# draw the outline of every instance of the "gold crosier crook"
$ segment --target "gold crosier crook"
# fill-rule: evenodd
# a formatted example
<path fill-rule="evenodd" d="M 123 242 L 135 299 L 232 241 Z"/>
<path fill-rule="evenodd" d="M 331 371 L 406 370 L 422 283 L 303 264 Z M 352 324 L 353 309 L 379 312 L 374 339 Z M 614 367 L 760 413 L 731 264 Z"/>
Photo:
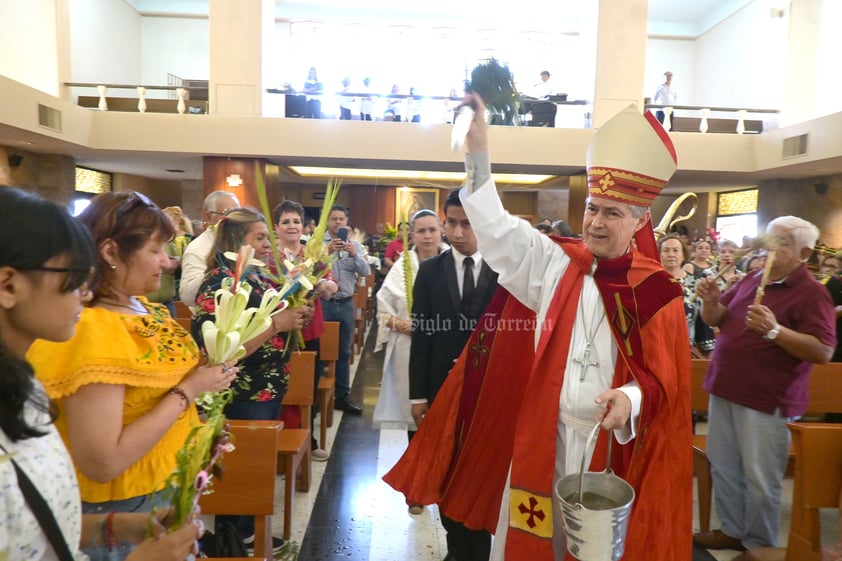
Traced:
<path fill-rule="evenodd" d="M 654 229 L 654 233 L 656 241 L 664 237 L 673 226 L 678 223 L 689 219 L 695 214 L 698 204 L 698 198 L 696 194 L 692 192 L 688 192 L 683 194 L 679 197 L 670 205 L 665 214 L 659 223 Z M 693 206 L 687 214 L 673 219 L 673 217 L 677 212 L 681 205 L 689 198 L 693 198 Z"/>

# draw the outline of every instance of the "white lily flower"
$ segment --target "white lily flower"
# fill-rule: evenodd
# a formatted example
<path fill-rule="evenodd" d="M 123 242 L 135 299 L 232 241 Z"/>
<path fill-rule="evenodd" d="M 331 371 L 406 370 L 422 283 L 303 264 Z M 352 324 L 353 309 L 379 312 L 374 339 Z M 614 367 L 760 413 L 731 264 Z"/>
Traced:
<path fill-rule="evenodd" d="M 298 280 L 302 287 L 304 287 L 307 291 L 313 290 L 314 286 L 310 280 L 304 275 L 303 274 L 299 276 Z"/>
<path fill-rule="evenodd" d="M 205 347 L 207 351 L 209 360 L 214 364 L 218 363 L 217 355 L 216 351 L 217 347 L 217 337 L 219 333 L 219 330 L 215 323 L 210 321 L 204 321 L 201 327 L 202 336 L 204 341 Z"/>
<path fill-rule="evenodd" d="M 247 266 L 262 267 L 266 267 L 266 263 L 257 259 L 250 257 L 246 263 Z M 232 261 L 237 261 L 238 254 L 234 252 L 223 252 L 224 257 Z"/>

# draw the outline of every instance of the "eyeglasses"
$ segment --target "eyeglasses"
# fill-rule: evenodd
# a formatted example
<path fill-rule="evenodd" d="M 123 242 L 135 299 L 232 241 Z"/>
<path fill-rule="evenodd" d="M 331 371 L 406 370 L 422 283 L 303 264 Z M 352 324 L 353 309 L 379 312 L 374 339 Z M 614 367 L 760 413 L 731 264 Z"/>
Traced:
<path fill-rule="evenodd" d="M 63 273 L 68 275 L 63 286 L 63 291 L 68 292 L 78 288 L 81 296 L 85 296 L 93 290 L 96 273 L 95 267 L 55 267 L 41 266 L 27 269 L 23 271 L 38 271 L 42 272 Z"/>
<path fill-rule="evenodd" d="M 147 196 L 139 192 L 133 191 L 129 195 L 118 210 L 118 215 L 122 217 L 123 216 L 135 208 L 142 206 L 153 208 L 156 206 Z"/>

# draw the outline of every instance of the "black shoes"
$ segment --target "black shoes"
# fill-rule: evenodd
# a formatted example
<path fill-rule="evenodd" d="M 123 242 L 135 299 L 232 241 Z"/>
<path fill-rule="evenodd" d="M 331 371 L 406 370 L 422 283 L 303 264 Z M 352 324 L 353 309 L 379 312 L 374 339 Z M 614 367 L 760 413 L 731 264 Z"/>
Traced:
<path fill-rule="evenodd" d="M 335 399 L 334 404 L 334 408 L 350 414 L 359 416 L 362 415 L 363 408 L 353 402 L 347 397 L 339 398 Z"/>
<path fill-rule="evenodd" d="M 286 544 L 286 542 L 281 538 L 276 537 L 272 536 L 272 553 L 276 555 L 282 553 Z M 243 539 L 243 543 L 246 545 L 246 549 L 248 554 L 254 556 L 254 543 L 255 537 L 253 533 L 252 535 L 248 537 Z"/>

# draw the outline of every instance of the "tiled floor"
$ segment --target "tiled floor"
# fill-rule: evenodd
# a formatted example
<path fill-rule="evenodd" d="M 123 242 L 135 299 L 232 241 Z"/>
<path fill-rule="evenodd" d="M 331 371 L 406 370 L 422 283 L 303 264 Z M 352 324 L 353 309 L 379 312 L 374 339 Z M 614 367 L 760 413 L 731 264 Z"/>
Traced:
<path fill-rule="evenodd" d="M 371 417 L 379 390 L 383 353 L 372 354 L 373 341 L 369 340 L 365 349 L 352 366 L 352 399 L 364 405 L 363 417 L 355 417 L 336 411 L 334 426 L 328 429 L 328 440 L 331 457 L 327 463 L 313 463 L 313 485 L 309 493 L 297 493 L 291 544 L 298 554 L 290 553 L 283 560 L 320 561 L 439 561 L 446 555 L 444 536 L 436 507 L 427 507 L 421 515 L 410 515 L 402 497 L 381 481 L 381 477 L 401 455 L 406 446 L 406 432 L 397 430 L 380 430 L 372 428 Z M 839 537 L 838 511 L 824 511 L 822 515 L 824 543 L 834 543 Z M 789 526 L 792 483 L 789 479 L 784 482 L 785 505 L 781 525 L 781 544 L 785 545 Z M 274 522 L 275 536 L 282 534 L 283 486 L 279 480 Z M 701 551 L 693 561 L 729 561 L 739 553 L 734 551 L 711 552 L 712 557 Z M 718 528 L 718 522 L 714 511 L 711 527 Z"/>

